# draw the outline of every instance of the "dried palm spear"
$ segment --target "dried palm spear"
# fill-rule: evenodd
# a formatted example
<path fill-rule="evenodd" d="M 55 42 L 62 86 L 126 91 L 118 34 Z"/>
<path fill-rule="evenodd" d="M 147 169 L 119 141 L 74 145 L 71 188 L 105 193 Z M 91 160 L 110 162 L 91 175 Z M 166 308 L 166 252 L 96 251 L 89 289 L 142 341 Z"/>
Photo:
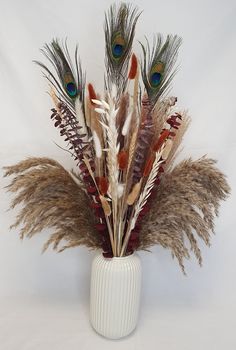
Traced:
<path fill-rule="evenodd" d="M 51 85 L 51 95 L 53 103 L 51 118 L 65 140 L 77 166 L 77 171 L 67 172 L 59 163 L 47 158 L 31 158 L 6 168 L 6 174 L 15 176 L 8 187 L 10 191 L 16 193 L 12 208 L 21 203 L 23 207 L 13 227 L 21 225 L 20 237 L 30 237 L 48 227 L 55 229 L 44 248 L 45 249 L 51 244 L 60 251 L 81 244 L 93 249 L 102 249 L 105 257 L 130 255 L 134 250 L 147 249 L 156 243 L 170 249 L 184 271 L 183 259 L 189 257 L 189 249 L 186 243 L 186 238 L 201 265 L 201 255 L 197 239 L 201 237 L 208 246 L 213 228 L 213 219 L 218 209 L 220 200 L 225 199 L 230 190 L 224 176 L 215 166 L 213 160 L 203 158 L 196 161 L 188 160 L 173 168 L 173 163 L 185 132 L 189 125 L 190 120 L 185 112 L 179 113 L 176 108 L 177 98 L 165 96 L 175 73 L 175 64 L 181 40 L 178 36 L 168 35 L 166 39 L 158 33 L 154 38 L 153 47 L 148 43 L 142 46 L 143 57 L 140 62 L 132 50 L 136 24 L 140 14 L 135 7 L 122 3 L 118 6 L 112 4 L 105 17 L 105 34 L 106 70 L 104 91 L 103 95 L 97 93 L 93 85 L 86 82 L 76 46 L 74 60 L 70 58 L 67 44 L 55 39 L 42 50 L 52 67 L 38 61 Z"/>

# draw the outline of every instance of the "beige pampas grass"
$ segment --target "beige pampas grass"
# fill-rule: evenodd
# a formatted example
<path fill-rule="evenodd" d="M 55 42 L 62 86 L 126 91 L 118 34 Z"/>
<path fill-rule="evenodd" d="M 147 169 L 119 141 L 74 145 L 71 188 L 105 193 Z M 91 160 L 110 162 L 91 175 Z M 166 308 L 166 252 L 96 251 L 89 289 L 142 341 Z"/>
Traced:
<path fill-rule="evenodd" d="M 69 247 L 83 245 L 93 249 L 98 249 L 101 244 L 96 230 L 94 226 L 93 214 L 90 208 L 88 198 L 80 186 L 76 183 L 71 175 L 57 162 L 48 158 L 30 158 L 12 166 L 6 167 L 5 176 L 15 175 L 8 188 L 9 192 L 17 193 L 12 203 L 11 208 L 19 204 L 23 205 L 15 223 L 12 227 L 22 226 L 20 233 L 21 238 L 30 237 L 46 228 L 53 228 L 54 232 L 44 246 L 44 251 L 51 244 L 55 250 L 61 251 Z M 59 249 L 59 243 L 65 240 L 65 245 Z"/>
<path fill-rule="evenodd" d="M 225 200 L 230 191 L 230 189 L 225 177 L 215 166 L 216 161 L 204 157 L 195 161 L 191 159 L 182 162 L 169 173 L 165 175 L 155 196 L 151 203 L 151 208 L 143 222 L 140 234 L 140 240 L 139 249 L 147 249 L 156 244 L 159 244 L 166 248 L 170 249 L 172 253 L 177 259 L 184 273 L 184 258 L 190 258 L 190 253 L 186 243 L 186 239 L 190 242 L 191 249 L 201 265 L 202 261 L 201 253 L 196 239 L 201 238 L 208 246 L 210 243 L 210 234 L 214 228 L 214 216 L 218 214 L 219 204 L 221 200 Z"/>

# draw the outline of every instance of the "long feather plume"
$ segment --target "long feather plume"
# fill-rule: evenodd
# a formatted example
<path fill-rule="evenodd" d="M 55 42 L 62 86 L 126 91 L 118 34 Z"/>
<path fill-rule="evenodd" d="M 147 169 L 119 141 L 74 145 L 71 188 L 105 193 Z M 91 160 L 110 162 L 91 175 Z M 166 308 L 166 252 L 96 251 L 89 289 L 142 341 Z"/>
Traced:
<path fill-rule="evenodd" d="M 137 8 L 122 2 L 120 5 L 113 4 L 108 11 L 105 17 L 105 24 L 104 28 L 105 32 L 106 59 L 105 60 L 107 73 L 105 79 L 107 89 L 111 90 L 112 84 L 115 84 L 118 90 L 118 97 L 124 92 L 128 78 L 128 68 L 135 31 L 135 27 L 140 13 L 138 13 Z"/>
<path fill-rule="evenodd" d="M 168 35 L 164 42 L 162 35 L 158 34 L 154 39 L 153 47 L 152 52 L 148 40 L 146 48 L 142 43 L 141 46 L 143 51 L 142 74 L 143 82 L 145 86 L 148 96 L 153 106 L 164 92 L 169 88 L 171 81 L 176 71 L 172 71 L 177 58 L 178 50 L 181 44 L 181 39 L 177 36 Z"/>
<path fill-rule="evenodd" d="M 54 39 L 50 44 L 45 44 L 44 48 L 41 51 L 51 64 L 53 69 L 55 73 L 44 64 L 38 61 L 33 61 L 44 69 L 46 77 L 56 90 L 59 96 L 73 107 L 75 103 L 77 96 L 83 103 L 84 97 L 84 91 L 85 77 L 82 71 L 81 65 L 78 56 L 78 47 L 76 47 L 75 52 L 75 65 L 73 65 L 68 49 L 66 40 L 64 43 L 60 44 L 58 40 Z"/>

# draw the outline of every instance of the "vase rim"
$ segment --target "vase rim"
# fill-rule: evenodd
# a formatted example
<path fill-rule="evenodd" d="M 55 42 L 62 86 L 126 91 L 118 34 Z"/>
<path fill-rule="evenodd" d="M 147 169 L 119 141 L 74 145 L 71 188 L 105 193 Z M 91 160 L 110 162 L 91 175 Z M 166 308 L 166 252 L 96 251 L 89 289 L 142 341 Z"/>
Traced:
<path fill-rule="evenodd" d="M 136 255 L 136 252 L 133 252 L 132 254 L 125 256 L 119 257 L 115 256 L 111 258 L 106 258 L 104 257 L 105 260 L 112 260 L 110 261 L 114 260 L 112 261 L 116 260 L 118 261 L 125 260 L 132 257 Z"/>

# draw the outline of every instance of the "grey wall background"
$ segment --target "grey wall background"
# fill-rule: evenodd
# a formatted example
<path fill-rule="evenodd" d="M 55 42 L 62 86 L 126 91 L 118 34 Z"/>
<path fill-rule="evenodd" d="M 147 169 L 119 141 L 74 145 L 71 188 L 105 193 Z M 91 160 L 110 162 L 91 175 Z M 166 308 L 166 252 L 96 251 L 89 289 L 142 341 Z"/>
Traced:
<path fill-rule="evenodd" d="M 51 349 L 53 345 L 60 349 L 78 349 L 107 348 L 142 349 L 146 346 L 162 349 L 208 349 L 210 345 L 215 349 L 236 349 L 235 322 L 236 301 L 235 216 L 236 200 L 234 194 L 236 182 L 236 138 L 235 133 L 236 111 L 235 103 L 236 83 L 235 65 L 236 59 L 236 4 L 234 0 L 219 1 L 215 0 L 143 1 L 134 1 L 143 12 L 137 27 L 135 52 L 140 53 L 139 40 L 143 40 L 145 35 L 151 39 L 153 32 L 176 33 L 184 38 L 179 57 L 180 68 L 173 83 L 172 94 L 178 96 L 179 109 L 188 109 L 193 121 L 184 141 L 184 149 L 179 159 L 191 156 L 196 158 L 206 154 L 219 160 L 218 165 L 227 175 L 232 188 L 232 197 L 221 206 L 220 218 L 216 220 L 216 235 L 212 239 L 212 249 L 202 247 L 204 266 L 200 269 L 194 259 L 186 264 L 188 277 L 183 277 L 176 262 L 172 260 L 169 252 L 157 247 L 153 249 L 153 254 L 142 253 L 144 276 L 142 306 L 139 326 L 135 334 L 119 343 L 106 341 L 91 331 L 88 322 L 89 279 L 91 261 L 94 254 L 83 248 L 75 248 L 58 255 L 51 251 L 41 256 L 41 248 L 48 234 L 44 232 L 33 239 L 22 243 L 17 236 L 17 230 L 8 231 L 17 211 L 6 211 L 9 205 L 10 196 L 2 189 L 9 181 L 1 178 L 0 201 L 0 349 Z M 69 169 L 74 165 L 66 153 L 57 148 L 53 142 L 63 144 L 50 120 L 51 101 L 46 93 L 47 85 L 38 68 L 32 63 L 32 59 L 41 59 L 39 48 L 54 37 L 67 38 L 71 49 L 78 42 L 83 66 L 87 72 L 87 80 L 93 82 L 97 89 L 102 89 L 104 64 L 103 18 L 110 1 L 51 0 L 45 1 L 26 0 L 16 1 L 0 1 L 0 166 L 8 165 L 30 156 L 46 156 L 56 159 Z"/>

